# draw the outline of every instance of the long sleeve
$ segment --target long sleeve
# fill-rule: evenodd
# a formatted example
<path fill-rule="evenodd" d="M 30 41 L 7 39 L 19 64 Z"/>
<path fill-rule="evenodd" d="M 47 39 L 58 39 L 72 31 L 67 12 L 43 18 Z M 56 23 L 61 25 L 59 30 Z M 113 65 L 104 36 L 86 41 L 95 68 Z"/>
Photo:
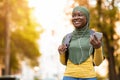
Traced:
<path fill-rule="evenodd" d="M 61 53 L 63 54 L 60 54 L 60 61 L 64 66 L 65 64 L 65 53 Z"/>
<path fill-rule="evenodd" d="M 66 65 L 66 56 L 65 53 L 62 53 L 60 54 L 60 61 L 63 65 Z M 66 43 L 63 42 L 67 42 L 67 44 L 69 44 L 69 40 L 71 39 L 69 37 L 71 35 L 69 34 L 69 36 L 66 35 L 63 37 L 62 44 L 66 44 Z M 66 39 L 67 38 L 67 39 Z M 68 39 L 69 39 L 69 40 Z"/>
<path fill-rule="evenodd" d="M 103 54 L 102 47 L 98 49 L 95 49 L 94 58 L 94 62 L 96 66 L 98 66 L 102 63 L 103 59 Z"/>

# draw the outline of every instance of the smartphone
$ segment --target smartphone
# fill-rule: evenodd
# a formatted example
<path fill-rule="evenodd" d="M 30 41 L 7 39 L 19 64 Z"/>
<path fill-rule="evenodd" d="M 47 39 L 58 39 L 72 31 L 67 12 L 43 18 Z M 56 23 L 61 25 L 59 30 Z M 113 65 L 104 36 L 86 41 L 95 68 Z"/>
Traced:
<path fill-rule="evenodd" d="M 94 34 L 97 38 L 99 40 L 103 37 L 103 33 L 99 32 L 95 32 Z"/>

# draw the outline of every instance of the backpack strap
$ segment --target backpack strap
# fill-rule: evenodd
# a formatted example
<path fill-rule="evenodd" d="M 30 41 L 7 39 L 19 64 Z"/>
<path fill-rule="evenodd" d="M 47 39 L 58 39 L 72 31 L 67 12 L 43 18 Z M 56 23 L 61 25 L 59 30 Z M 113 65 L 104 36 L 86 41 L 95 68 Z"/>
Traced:
<path fill-rule="evenodd" d="M 69 44 L 72 37 L 72 33 L 70 33 L 66 35 L 64 40 L 64 44 L 68 47 L 69 47 Z"/>
<path fill-rule="evenodd" d="M 90 35 L 94 35 L 92 34 L 96 32 L 94 30 L 90 30 Z M 92 56 L 94 57 L 95 48 L 93 48 Z"/>
<path fill-rule="evenodd" d="M 96 32 L 94 30 L 90 30 L 90 35 L 91 35 Z"/>
<path fill-rule="evenodd" d="M 65 65 L 67 65 L 68 56 L 69 54 L 68 50 L 69 44 L 71 40 L 72 36 L 72 33 L 70 33 L 65 36 L 64 43 L 67 47 L 67 51 L 65 53 Z"/>

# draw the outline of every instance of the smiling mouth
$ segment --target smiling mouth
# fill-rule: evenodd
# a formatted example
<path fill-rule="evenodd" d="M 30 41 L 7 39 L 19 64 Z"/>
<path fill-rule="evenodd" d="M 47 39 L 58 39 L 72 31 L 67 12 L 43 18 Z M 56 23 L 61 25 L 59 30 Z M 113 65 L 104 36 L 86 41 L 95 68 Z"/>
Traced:
<path fill-rule="evenodd" d="M 73 22 L 77 24 L 77 23 L 81 23 L 79 22 Z"/>
<path fill-rule="evenodd" d="M 74 24 L 81 24 L 81 22 L 75 21 Z"/>

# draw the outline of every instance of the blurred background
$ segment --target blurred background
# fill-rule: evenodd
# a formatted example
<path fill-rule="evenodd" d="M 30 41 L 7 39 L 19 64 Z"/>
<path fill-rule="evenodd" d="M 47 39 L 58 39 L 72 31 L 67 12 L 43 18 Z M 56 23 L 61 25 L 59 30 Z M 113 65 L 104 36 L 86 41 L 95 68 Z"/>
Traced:
<path fill-rule="evenodd" d="M 95 68 L 98 80 L 120 80 L 120 26 L 120 0 L 0 0 L 0 79 L 6 77 L 13 77 L 20 80 L 62 80 L 63 75 L 65 68 L 65 66 L 60 63 L 59 58 L 58 47 L 61 43 L 63 36 L 73 30 L 73 26 L 70 21 L 71 17 L 71 13 L 74 6 L 80 5 L 85 6 L 90 10 L 90 28 L 103 33 L 103 49 L 105 58 L 103 62 L 98 66 L 95 66 Z"/>

